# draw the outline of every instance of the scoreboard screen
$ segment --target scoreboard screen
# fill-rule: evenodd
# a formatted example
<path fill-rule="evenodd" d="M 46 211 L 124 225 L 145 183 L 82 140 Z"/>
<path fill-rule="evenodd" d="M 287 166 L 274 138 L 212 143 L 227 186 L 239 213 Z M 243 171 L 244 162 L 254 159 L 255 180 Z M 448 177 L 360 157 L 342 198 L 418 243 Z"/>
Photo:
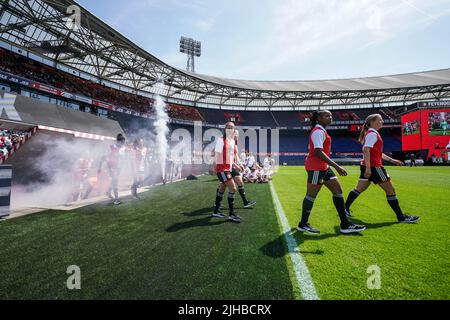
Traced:
<path fill-rule="evenodd" d="M 416 111 L 402 116 L 401 120 L 402 126 L 402 151 L 408 151 L 429 150 L 429 157 L 433 154 L 437 156 L 442 156 L 442 155 L 450 144 L 450 108 L 445 108 L 441 109 L 432 109 Z"/>

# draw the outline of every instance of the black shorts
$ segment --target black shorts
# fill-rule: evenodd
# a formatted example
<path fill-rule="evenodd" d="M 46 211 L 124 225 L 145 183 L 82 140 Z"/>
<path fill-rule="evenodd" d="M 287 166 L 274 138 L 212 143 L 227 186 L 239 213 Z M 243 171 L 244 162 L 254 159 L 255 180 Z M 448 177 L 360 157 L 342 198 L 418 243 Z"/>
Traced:
<path fill-rule="evenodd" d="M 231 172 L 231 176 L 234 178 L 237 177 L 242 176 L 242 174 L 239 170 L 238 172 L 234 167 Z"/>
<path fill-rule="evenodd" d="M 217 175 L 218 178 L 221 183 L 225 183 L 233 179 L 232 174 L 228 171 L 224 171 L 226 172 L 218 172 Z"/>
<path fill-rule="evenodd" d="M 333 172 L 330 167 L 328 170 L 322 171 L 307 171 L 308 175 L 308 183 L 315 185 L 321 185 L 328 181 L 333 179 L 337 179 L 337 178 L 334 172 Z"/>
<path fill-rule="evenodd" d="M 365 166 L 360 166 L 360 170 L 361 172 L 360 176 L 360 180 L 367 180 L 372 182 L 376 184 L 382 183 L 390 181 L 390 177 L 384 167 L 371 167 L 371 175 L 369 179 L 365 178 L 364 176 L 366 168 Z"/>

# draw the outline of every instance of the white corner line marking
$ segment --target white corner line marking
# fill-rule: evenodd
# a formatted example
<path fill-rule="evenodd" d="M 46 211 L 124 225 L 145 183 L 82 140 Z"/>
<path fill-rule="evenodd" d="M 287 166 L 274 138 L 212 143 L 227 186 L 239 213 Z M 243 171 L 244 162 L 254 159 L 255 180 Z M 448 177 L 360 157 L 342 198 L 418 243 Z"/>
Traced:
<path fill-rule="evenodd" d="M 301 291 L 302 295 L 305 300 L 320 300 L 320 299 L 317 293 L 308 268 L 300 251 L 298 248 L 298 244 L 296 240 L 292 235 L 290 226 L 287 219 L 272 182 L 270 182 L 270 188 L 272 196 L 276 206 L 276 210 L 279 218 L 289 252 L 289 256 L 292 262 L 298 285 Z"/>

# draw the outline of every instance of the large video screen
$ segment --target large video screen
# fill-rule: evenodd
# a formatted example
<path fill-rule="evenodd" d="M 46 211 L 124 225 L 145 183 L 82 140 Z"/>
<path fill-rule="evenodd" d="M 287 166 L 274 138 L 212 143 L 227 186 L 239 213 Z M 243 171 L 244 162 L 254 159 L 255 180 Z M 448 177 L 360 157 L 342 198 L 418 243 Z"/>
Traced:
<path fill-rule="evenodd" d="M 415 121 L 406 122 L 402 125 L 403 131 L 403 135 L 408 136 L 406 135 L 419 134 L 420 132 L 420 122 L 417 120 L 413 120 Z"/>
<path fill-rule="evenodd" d="M 422 110 L 421 120 L 423 124 L 427 124 L 421 126 L 421 130 L 422 150 L 429 150 L 429 155 L 434 154 L 440 157 L 450 142 L 450 108 L 444 109 Z"/>
<path fill-rule="evenodd" d="M 446 135 L 450 136 L 450 112 L 429 112 L 428 115 L 429 136 L 446 136 Z"/>
<path fill-rule="evenodd" d="M 401 119 L 402 125 L 402 151 L 421 150 L 421 128 L 420 124 L 421 120 L 421 111 L 418 111 L 404 115 Z"/>
<path fill-rule="evenodd" d="M 437 109 L 421 110 L 404 115 L 401 120 L 402 124 L 402 150 L 405 151 L 429 150 L 429 157 L 433 154 L 440 156 L 447 149 L 450 144 L 450 108 L 445 108 L 443 109 Z"/>

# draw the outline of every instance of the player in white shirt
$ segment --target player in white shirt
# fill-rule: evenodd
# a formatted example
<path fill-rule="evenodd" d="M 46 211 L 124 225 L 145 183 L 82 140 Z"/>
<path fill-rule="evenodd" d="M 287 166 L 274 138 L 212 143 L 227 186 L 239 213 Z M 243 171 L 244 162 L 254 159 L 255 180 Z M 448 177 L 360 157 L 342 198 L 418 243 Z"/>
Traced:
<path fill-rule="evenodd" d="M 241 164 L 245 165 L 247 160 L 247 156 L 246 152 L 242 152 L 240 155 L 240 160 Z"/>
<path fill-rule="evenodd" d="M 268 157 L 265 158 L 263 164 L 262 176 L 263 182 L 269 182 L 272 178 L 272 166 L 274 162 L 269 153 Z"/>
<path fill-rule="evenodd" d="M 256 204 L 256 201 L 254 201 L 248 200 L 246 195 L 243 178 L 242 176 L 244 171 L 244 166 L 241 161 L 241 160 L 238 156 L 238 145 L 237 147 L 239 136 L 239 131 L 237 130 L 236 129 L 234 137 L 235 141 L 235 162 L 232 169 L 231 174 L 234 180 L 238 187 L 238 191 L 242 199 L 244 204 L 244 208 L 249 208 Z"/>
<path fill-rule="evenodd" d="M 247 164 L 246 162 L 247 167 L 251 169 L 255 166 L 256 162 L 255 158 L 252 153 L 249 152 L 248 155 Z"/>
<path fill-rule="evenodd" d="M 261 168 L 256 161 L 255 161 L 251 167 L 249 165 L 250 172 L 248 176 L 248 179 L 250 183 L 257 183 L 260 177 L 260 168 Z"/>

